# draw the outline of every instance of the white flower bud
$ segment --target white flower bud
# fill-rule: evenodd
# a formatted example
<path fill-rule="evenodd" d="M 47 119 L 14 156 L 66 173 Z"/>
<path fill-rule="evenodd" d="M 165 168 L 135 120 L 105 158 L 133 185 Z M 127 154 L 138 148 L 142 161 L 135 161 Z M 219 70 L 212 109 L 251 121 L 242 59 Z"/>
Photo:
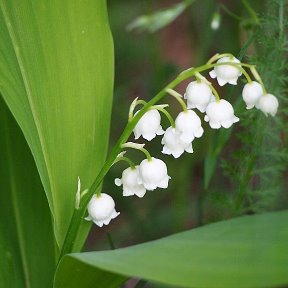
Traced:
<path fill-rule="evenodd" d="M 275 116 L 277 112 L 279 104 L 278 100 L 277 99 L 274 95 L 270 94 L 266 94 L 262 96 L 261 96 L 259 100 L 256 104 L 256 108 L 260 110 L 261 110 L 267 117 L 269 113 L 271 116 Z"/>
<path fill-rule="evenodd" d="M 158 135 L 163 135 L 164 133 L 160 123 L 161 123 L 161 118 L 160 114 L 157 110 L 153 109 L 155 110 L 150 110 L 145 113 L 138 122 L 135 127 L 133 131 L 135 136 L 135 139 L 137 139 L 142 135 L 144 139 L 150 141 Z"/>
<path fill-rule="evenodd" d="M 219 12 L 215 12 L 213 15 L 213 17 L 210 25 L 212 30 L 218 30 L 220 26 L 221 20 L 221 16 Z"/>
<path fill-rule="evenodd" d="M 192 142 L 188 143 L 181 141 L 180 136 L 180 132 L 175 129 L 176 128 L 170 127 L 166 130 L 166 131 L 162 139 L 162 144 L 164 144 L 162 152 L 164 154 L 173 155 L 175 159 L 176 158 L 179 158 L 184 152 L 185 151 L 189 153 L 193 153 L 192 144 Z"/>
<path fill-rule="evenodd" d="M 149 190 L 155 190 L 157 187 L 162 188 L 167 188 L 168 186 L 168 182 L 170 178 L 167 173 L 167 166 L 162 160 L 152 157 L 151 160 L 146 159 L 141 162 L 139 166 L 139 175 L 138 182 L 139 184 L 143 184 L 146 189 Z"/>
<path fill-rule="evenodd" d="M 223 65 L 215 66 L 213 70 L 209 72 L 209 75 L 213 78 L 217 78 L 217 80 L 220 86 L 227 84 L 225 83 L 229 83 L 233 85 L 237 85 L 237 83 L 238 77 L 242 75 L 242 74 L 241 70 L 237 67 L 227 64 L 228 65 Z M 234 56 L 232 60 L 228 55 L 227 57 L 223 57 L 218 60 L 217 63 L 231 62 L 234 63 L 240 63 L 240 61 L 236 58 Z"/>
<path fill-rule="evenodd" d="M 239 118 L 234 115 L 234 110 L 231 104 L 227 101 L 223 99 L 222 99 L 218 102 L 211 102 L 208 106 L 206 110 L 206 115 L 204 119 L 207 122 L 209 122 L 210 127 L 214 129 L 219 129 L 222 125 L 225 129 L 231 127 L 233 123 L 239 122 Z"/>
<path fill-rule="evenodd" d="M 245 101 L 247 107 L 245 108 L 249 109 L 252 109 L 256 104 L 260 98 L 263 94 L 263 90 L 261 85 L 258 82 L 254 81 L 250 82 L 252 83 L 247 83 L 244 87 L 242 93 L 243 100 Z"/>
<path fill-rule="evenodd" d="M 118 187 L 119 186 L 123 185 L 123 196 L 130 196 L 135 195 L 141 198 L 145 195 L 146 191 L 145 187 L 141 184 L 138 183 L 139 173 L 139 166 L 135 166 L 135 168 L 134 169 L 130 167 L 124 170 L 122 174 L 122 178 L 121 179 L 117 178 L 115 179 L 115 183 Z"/>
<path fill-rule="evenodd" d="M 93 195 L 89 203 L 88 204 L 87 208 L 89 215 L 84 220 L 93 221 L 97 226 L 101 227 L 104 225 L 108 225 L 112 219 L 116 218 L 120 213 L 121 212 L 116 212 L 115 207 L 115 203 L 112 197 L 107 194 L 103 193 L 102 192 L 99 196 L 95 195 Z"/>
<path fill-rule="evenodd" d="M 196 108 L 203 113 L 206 110 L 207 106 L 211 100 L 213 95 L 210 86 L 202 81 L 200 82 L 194 81 L 190 83 L 189 84 L 186 89 L 186 94 L 184 94 L 184 98 L 187 99 L 187 107 L 188 109 L 192 108 Z"/>
<path fill-rule="evenodd" d="M 192 110 L 188 110 L 186 111 L 180 112 L 175 121 L 176 129 L 180 134 L 180 140 L 186 143 L 190 143 L 194 140 L 195 136 L 196 138 L 200 138 L 203 134 L 204 131 L 201 125 L 201 121 L 197 114 L 193 111 Z"/>

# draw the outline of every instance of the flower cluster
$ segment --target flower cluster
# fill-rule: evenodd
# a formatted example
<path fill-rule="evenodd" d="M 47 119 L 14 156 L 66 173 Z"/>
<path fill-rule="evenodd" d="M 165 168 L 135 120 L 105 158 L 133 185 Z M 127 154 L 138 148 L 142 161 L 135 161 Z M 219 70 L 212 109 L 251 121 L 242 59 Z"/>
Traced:
<path fill-rule="evenodd" d="M 141 162 L 139 166 L 129 167 L 123 171 L 121 179 L 117 178 L 115 180 L 115 185 L 119 186 L 123 185 L 123 196 L 129 196 L 136 195 L 141 198 L 145 195 L 146 191 L 152 191 L 158 188 L 168 188 L 168 182 L 170 178 L 167 173 L 167 166 L 162 160 L 152 157 L 149 159 L 145 159 Z"/>
<path fill-rule="evenodd" d="M 163 146 L 162 153 L 171 155 L 175 158 L 180 157 L 184 152 L 193 153 L 192 143 L 197 138 L 201 138 L 204 132 L 201 120 L 196 112 L 205 113 L 204 119 L 212 129 L 229 128 L 235 123 L 239 121 L 239 118 L 235 116 L 233 106 L 226 100 L 220 99 L 219 95 L 213 85 L 195 69 L 194 75 L 196 79 L 187 86 L 184 97 L 174 90 L 166 88 L 166 92 L 178 100 L 181 105 L 183 111 L 178 114 L 175 120 L 166 109 L 167 105 L 159 105 L 149 106 L 145 101 L 141 100 L 135 99 L 131 105 L 129 113 L 130 123 L 141 110 L 134 113 L 135 107 L 140 104 L 144 105 L 145 111 L 135 125 L 133 130 L 135 139 L 143 138 L 150 141 L 157 136 L 163 135 L 161 142 Z M 237 85 L 238 78 L 242 75 L 246 76 L 247 82 L 244 87 L 242 94 L 243 99 L 248 109 L 255 107 L 263 112 L 266 116 L 270 115 L 275 117 L 278 107 L 278 99 L 273 95 L 267 93 L 261 79 L 254 66 L 242 63 L 231 54 L 216 54 L 207 62 L 205 70 L 212 69 L 209 74 L 212 78 L 216 78 L 219 85 L 222 86 L 228 83 L 233 85 Z M 135 195 L 141 198 L 145 195 L 147 191 L 152 191 L 158 188 L 167 188 L 170 177 L 168 174 L 166 165 L 162 160 L 152 157 L 142 144 L 129 142 L 122 144 L 121 149 L 129 148 L 136 149 L 145 153 L 146 157 L 139 165 L 135 165 L 130 159 L 124 156 L 125 151 L 119 154 L 115 162 L 122 160 L 126 161 L 130 166 L 123 171 L 121 178 L 115 179 L 115 185 L 123 187 L 123 196 L 130 196 Z M 114 200 L 109 195 L 102 193 L 103 194 L 93 196 L 88 206 L 88 210 L 89 216 L 85 219 L 92 220 L 97 226 L 107 225 L 113 219 L 120 214 L 116 212 Z M 164 130 L 161 125 L 161 112 L 167 117 L 171 125 Z M 243 66 L 249 68 L 256 81 L 252 81 L 249 75 Z"/>
<path fill-rule="evenodd" d="M 252 109 L 255 105 L 256 108 L 260 110 L 261 110 L 267 117 L 269 113 L 271 116 L 275 116 L 277 112 L 279 104 L 277 99 L 274 95 L 265 93 L 263 93 L 263 90 L 261 86 L 258 82 L 254 81 L 251 82 L 246 84 L 244 87 L 242 94 L 243 100 L 245 101 L 247 110 L 248 109 Z"/>

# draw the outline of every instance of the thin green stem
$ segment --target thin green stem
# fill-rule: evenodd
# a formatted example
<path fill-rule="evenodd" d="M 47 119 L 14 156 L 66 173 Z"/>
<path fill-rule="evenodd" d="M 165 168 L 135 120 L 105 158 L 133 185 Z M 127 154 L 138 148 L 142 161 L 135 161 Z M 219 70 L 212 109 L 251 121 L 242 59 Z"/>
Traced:
<path fill-rule="evenodd" d="M 214 96 L 215 96 L 216 100 L 216 102 L 220 102 L 221 99 L 218 93 L 212 84 L 209 85 L 212 91 Z"/>
<path fill-rule="evenodd" d="M 137 97 L 131 104 L 129 109 L 128 118 L 129 122 L 131 121 L 134 116 L 134 111 L 137 105 L 141 105 L 139 104 L 145 105 L 147 102 L 143 100 L 140 99 L 139 101 Z"/>
<path fill-rule="evenodd" d="M 213 93 L 216 99 L 216 102 L 219 102 L 220 101 L 220 97 L 217 91 L 214 87 L 210 81 L 209 81 L 202 75 L 199 72 L 195 73 L 195 75 L 196 79 L 200 79 L 198 80 L 202 81 L 208 85 L 209 85 L 209 86 Z"/>
<path fill-rule="evenodd" d="M 237 15 L 228 9 L 225 5 L 221 4 L 220 3 L 220 8 L 224 10 L 228 15 L 235 19 L 239 21 L 241 21 L 245 20 L 245 19 Z"/>
<path fill-rule="evenodd" d="M 195 74 L 196 81 L 197 83 L 201 83 L 201 78 L 200 78 L 196 75 Z"/>
<path fill-rule="evenodd" d="M 122 156 L 121 157 L 117 157 L 115 161 L 114 160 L 114 164 L 115 164 L 120 161 L 124 161 L 124 162 L 128 163 L 131 168 L 131 169 L 135 169 L 135 165 L 133 161 L 131 161 L 128 157 Z"/>
<path fill-rule="evenodd" d="M 255 155 L 251 155 L 249 159 L 250 159 L 250 162 L 246 170 L 244 176 L 243 174 L 242 180 L 237 193 L 236 199 L 234 200 L 235 204 L 233 213 L 236 215 L 238 214 L 240 209 L 241 209 L 241 205 L 242 205 L 246 195 L 247 187 L 252 176 L 251 177 L 254 165 L 255 166 L 256 157 Z"/>
<path fill-rule="evenodd" d="M 240 69 L 243 74 L 247 80 L 249 84 L 250 83 L 252 82 L 252 81 L 249 75 L 243 67 L 240 68 Z"/>
<path fill-rule="evenodd" d="M 111 249 L 111 250 L 115 250 L 116 248 L 114 242 L 110 233 L 108 231 L 106 234 L 109 245 Z"/>
<path fill-rule="evenodd" d="M 153 109 L 159 110 L 161 112 L 166 116 L 170 124 L 174 129 L 175 126 L 175 122 L 173 118 L 169 112 L 165 109 L 160 107 L 154 106 L 153 105 Z"/>
<path fill-rule="evenodd" d="M 212 83 L 206 79 L 208 78 L 206 78 L 200 73 L 198 71 L 196 74 L 195 72 L 195 77 L 197 80 L 198 81 L 199 79 L 199 82 L 203 82 L 209 85 Z"/>
<path fill-rule="evenodd" d="M 281 0 L 279 4 L 279 38 L 281 39 L 283 35 L 284 18 L 284 2 L 285 1 Z"/>
<path fill-rule="evenodd" d="M 149 160 L 147 161 L 151 161 L 152 158 L 150 154 L 147 149 L 144 148 L 144 144 L 139 144 L 131 142 L 128 142 L 123 144 L 122 143 L 121 148 L 129 148 L 138 150 L 144 153 L 146 157 Z"/>
<path fill-rule="evenodd" d="M 208 64 L 210 65 L 211 64 L 217 60 L 224 57 L 230 57 L 231 59 L 235 59 L 234 58 L 233 54 L 229 53 L 223 53 L 221 54 L 217 53 L 208 60 L 207 63 Z"/>
<path fill-rule="evenodd" d="M 166 91 L 169 95 L 173 96 L 179 103 L 181 106 L 183 110 L 183 111 L 187 111 L 187 107 L 185 103 L 182 98 L 182 95 L 180 94 L 174 90 L 170 88 L 169 87 Z"/>
<path fill-rule="evenodd" d="M 252 65 L 250 69 L 250 70 L 253 75 L 255 79 L 256 80 L 260 83 L 262 87 L 263 93 L 265 96 L 267 93 L 267 91 L 266 90 L 263 82 L 262 79 L 258 73 L 255 67 L 255 66 Z"/>
<path fill-rule="evenodd" d="M 256 24 L 260 23 L 259 22 L 258 16 L 257 15 L 255 11 L 250 4 L 249 1 L 245 0 L 242 0 L 243 5 L 244 5 L 251 17 L 255 23 Z"/>
<path fill-rule="evenodd" d="M 138 149 L 145 154 L 148 161 L 151 161 L 152 159 L 151 155 L 148 151 L 148 150 L 144 148 L 140 148 L 142 149 Z"/>

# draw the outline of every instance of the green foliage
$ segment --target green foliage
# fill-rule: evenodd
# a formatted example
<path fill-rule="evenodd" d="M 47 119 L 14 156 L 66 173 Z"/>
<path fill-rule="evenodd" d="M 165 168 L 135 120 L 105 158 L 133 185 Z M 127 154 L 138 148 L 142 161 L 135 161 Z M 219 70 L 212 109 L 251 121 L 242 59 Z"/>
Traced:
<path fill-rule="evenodd" d="M 0 286 L 7 288 L 24 288 L 51 287 L 54 272 L 56 265 L 56 257 L 55 245 L 50 213 L 46 197 L 33 158 L 21 131 L 1 98 L 0 99 L 0 172 L 0 181 L 1 185 L 0 192 L 0 251 L 1 257 L 0 280 Z"/>
<path fill-rule="evenodd" d="M 0 37 L 2 45 L 0 59 L 0 72 L 1 94 L 22 130 L 34 157 L 47 197 L 53 218 L 55 234 L 58 246 L 61 247 L 69 224 L 74 207 L 77 184 L 77 177 L 80 176 L 83 189 L 89 187 L 105 161 L 108 141 L 113 83 L 113 45 L 107 17 L 106 4 L 105 0 L 71 1 L 67 0 L 50 2 L 25 0 L 21 1 L 11 1 L 1 0 L 0 5 Z M 75 248 L 78 251 L 87 235 L 88 224 L 86 223 Z"/>
<path fill-rule="evenodd" d="M 0 183 L 0 251 L 4 264 L 0 271 L 0 287 L 51 287 L 56 265 L 64 239 L 69 240 L 65 252 L 80 251 L 91 225 L 82 219 L 93 188 L 81 200 L 81 210 L 70 227 L 73 233 L 66 234 L 74 207 L 78 175 L 81 179 L 82 191 L 90 186 L 105 162 L 109 132 L 113 79 L 113 45 L 107 17 L 106 0 L 62 1 L 0 0 L 0 38 L 2 45 L 0 57 L 0 93 L 22 130 L 24 137 L 4 104 L 0 102 Z M 194 204 L 195 190 L 201 186 L 201 162 L 209 146 L 204 166 L 203 195 L 199 193 L 200 202 L 211 201 L 214 209 L 220 211 L 222 217 L 231 217 L 236 214 L 262 212 L 288 206 L 284 200 L 286 183 L 284 175 L 288 165 L 287 126 L 287 60 L 283 57 L 287 51 L 286 21 L 284 1 L 267 1 L 266 14 L 259 18 L 248 1 L 244 0 L 236 4 L 226 12 L 241 22 L 227 25 L 224 15 L 220 33 L 210 29 L 211 14 L 218 10 L 216 4 L 208 0 L 196 2 L 189 37 L 200 52 L 187 53 L 182 42 L 176 46 L 186 60 L 190 57 L 203 64 L 212 50 L 228 50 L 233 53 L 239 50 L 237 41 L 243 33 L 258 29 L 245 43 L 238 58 L 242 59 L 250 45 L 257 56 L 251 57 L 251 62 L 257 64 L 268 90 L 280 99 L 279 117 L 266 119 L 259 111 L 244 111 L 240 95 L 235 107 L 241 118 L 240 128 L 218 131 L 195 144 L 192 158 L 181 159 L 177 164 L 171 159 L 169 171 L 175 180 L 170 186 L 171 193 L 162 190 L 144 199 L 118 199 L 122 217 L 130 221 L 118 221 L 112 229 L 126 241 L 120 244 L 116 236 L 116 246 L 126 245 L 130 241 L 143 241 L 199 224 L 191 215 L 196 210 L 190 202 L 201 211 L 203 203 Z M 113 251 L 66 254 L 60 261 L 55 280 L 55 287 L 118 287 L 130 277 L 144 278 L 136 287 L 141 287 L 146 280 L 179 287 L 236 287 L 275 286 L 287 284 L 287 211 L 240 218 L 202 227 L 152 242 Z M 127 43 L 127 34 L 118 43 L 118 58 L 123 62 L 116 74 L 121 82 L 115 94 L 124 96 L 116 104 L 115 127 L 125 127 L 128 107 L 124 100 L 131 91 L 151 96 L 178 69 L 178 63 L 167 63 L 161 46 L 148 35 L 150 43 L 132 37 L 130 49 L 120 43 Z M 127 28 L 153 33 L 170 24 L 195 1 L 186 0 L 160 11 L 137 18 Z M 105 175 L 118 152 L 122 140 L 126 141 L 133 127 L 131 126 L 118 141 L 101 175 Z M 226 157 L 223 164 L 230 183 L 219 176 L 218 161 L 221 150 Z M 111 179 L 119 176 L 123 169 L 119 170 L 107 180 L 107 191 L 117 191 Z M 238 140 L 230 146 L 226 144 L 234 131 Z M 243 18 L 237 16 L 240 5 L 249 17 Z M 130 15 L 124 6 L 117 16 Z M 131 68 L 128 62 L 139 59 L 143 60 Z M 207 212 L 198 218 L 209 219 L 211 215 Z M 118 115 L 125 116 L 125 124 L 121 124 Z M 233 157 L 228 156 L 230 147 L 234 150 Z M 160 154 L 159 143 L 153 148 Z M 227 99 L 237 91 L 231 89 Z M 82 223 L 77 239 L 78 223 Z M 127 4 L 139 8 L 139 4 Z M 161 91 L 159 100 L 166 92 Z M 96 184 L 101 186 L 102 177 Z"/>
<path fill-rule="evenodd" d="M 241 128 L 237 133 L 237 136 L 241 145 L 233 154 L 231 158 L 230 157 L 223 162 L 224 169 L 231 182 L 234 193 L 234 213 L 240 213 L 249 212 L 255 213 L 267 211 L 281 207 L 287 207 L 287 203 L 282 202 L 286 184 L 285 174 L 288 164 L 287 135 L 288 127 L 286 118 L 288 114 L 287 86 L 288 80 L 287 74 L 288 62 L 285 56 L 285 52 L 288 42 L 284 30 L 288 23 L 287 19 L 283 17 L 285 9 L 283 1 L 268 1 L 266 12 L 262 17 L 255 44 L 257 51 L 257 56 L 251 56 L 249 62 L 256 64 L 258 70 L 264 81 L 267 90 L 278 97 L 280 104 L 278 115 L 274 118 L 267 118 L 259 111 L 242 111 L 240 124 Z"/>
<path fill-rule="evenodd" d="M 250 287 L 279 286 L 288 282 L 287 266 L 288 262 L 288 248 L 287 244 L 288 238 L 287 222 L 288 218 L 288 211 L 243 217 L 206 226 L 158 240 L 127 248 L 110 251 L 79 253 L 65 256 L 59 264 L 55 281 L 55 288 L 62 287 L 78 287 L 87 288 L 92 286 L 110 288 L 115 287 L 126 280 L 126 276 L 133 276 L 181 287 L 239 287 Z M 105 286 L 101 285 L 104 278 Z"/>

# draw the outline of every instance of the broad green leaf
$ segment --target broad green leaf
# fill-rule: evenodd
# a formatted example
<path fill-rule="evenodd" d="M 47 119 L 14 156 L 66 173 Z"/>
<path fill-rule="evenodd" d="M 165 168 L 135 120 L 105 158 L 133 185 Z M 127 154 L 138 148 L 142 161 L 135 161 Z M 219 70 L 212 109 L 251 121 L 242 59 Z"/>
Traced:
<path fill-rule="evenodd" d="M 166 284 L 174 285 L 178 287 L 277 287 L 288 283 L 288 231 L 287 227 L 288 211 L 284 211 L 252 216 L 246 216 L 209 225 L 154 241 L 118 250 L 70 254 L 63 257 L 57 270 L 55 282 L 55 287 L 85 288 L 92 287 L 103 287 L 107 288 L 118 287 L 114 282 L 121 274 L 123 283 L 127 277 L 137 277 Z M 102 285 L 104 274 L 107 285 Z"/>
<path fill-rule="evenodd" d="M 36 288 L 40 287 L 47 288 L 52 286 L 54 270 L 56 266 L 55 253 L 54 249 L 55 245 L 50 213 L 44 190 L 39 177 L 33 158 L 21 131 L 1 98 L 0 99 L 0 181 L 1 185 L 0 192 L 0 253 L 1 257 L 0 274 L 0 286 L 7 288 Z"/>
<path fill-rule="evenodd" d="M 108 22 L 105 0 L 89 0 L 85 1 L 77 0 L 54 0 L 50 1 L 40 0 L 0 0 L 0 39 L 1 43 L 0 66 L 0 89 L 4 99 L 17 121 L 23 132 L 35 159 L 53 216 L 55 234 L 60 248 L 65 236 L 74 207 L 77 184 L 77 177 L 80 176 L 83 190 L 90 185 L 105 161 L 109 131 L 113 83 L 113 44 Z M 82 238 L 76 245 L 80 247 L 87 234 L 82 232 Z"/>

